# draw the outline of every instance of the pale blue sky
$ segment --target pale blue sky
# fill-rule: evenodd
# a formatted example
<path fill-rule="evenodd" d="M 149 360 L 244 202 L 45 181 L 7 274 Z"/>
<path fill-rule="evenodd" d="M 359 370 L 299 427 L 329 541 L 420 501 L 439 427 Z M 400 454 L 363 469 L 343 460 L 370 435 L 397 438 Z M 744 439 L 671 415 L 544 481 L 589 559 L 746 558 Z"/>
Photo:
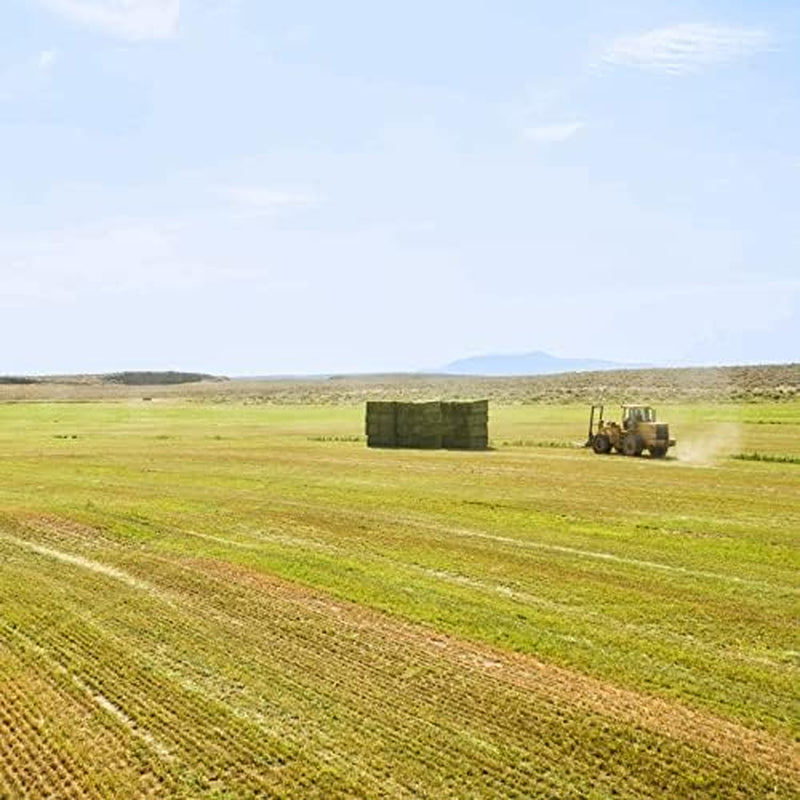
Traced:
<path fill-rule="evenodd" d="M 800 9 L 795 0 L 704 2 L 537 2 L 526 0 L 396 2 L 220 0 L 2 0 L 0 33 L 0 335 L 5 343 L 0 373 L 78 372 L 131 368 L 177 368 L 241 374 L 398 370 L 432 367 L 473 354 L 544 349 L 557 355 L 655 363 L 723 363 L 800 360 Z"/>

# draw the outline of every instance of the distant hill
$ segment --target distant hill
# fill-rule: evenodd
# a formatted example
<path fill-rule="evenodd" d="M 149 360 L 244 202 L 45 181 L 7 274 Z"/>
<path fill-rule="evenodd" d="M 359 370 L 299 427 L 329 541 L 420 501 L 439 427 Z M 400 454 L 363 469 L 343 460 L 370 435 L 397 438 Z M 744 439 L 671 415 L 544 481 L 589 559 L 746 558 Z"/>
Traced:
<path fill-rule="evenodd" d="M 104 383 L 110 383 L 128 385 L 168 385 L 199 382 L 204 381 L 219 381 L 224 379 L 209 374 L 169 371 L 127 371 L 116 373 L 105 374 L 100 377 Z"/>
<path fill-rule="evenodd" d="M 68 376 L 0 381 L 0 403 L 39 401 L 62 402 L 127 398 L 132 399 L 189 398 L 216 403 L 224 402 L 296 406 L 307 405 L 356 406 L 368 400 L 462 400 L 466 398 L 488 399 L 501 405 L 532 404 L 568 405 L 604 402 L 610 406 L 625 402 L 640 402 L 656 404 L 743 403 L 757 402 L 800 403 L 800 363 L 792 364 L 574 371 L 526 376 L 447 375 L 439 373 L 383 374 L 297 378 L 272 378 L 268 380 L 222 379 L 148 386 L 146 391 L 137 383 L 108 383 L 98 375 Z M 776 424 L 791 418 L 777 411 L 753 422 Z"/>
<path fill-rule="evenodd" d="M 0 375 L 0 385 L 29 385 L 37 383 L 37 379 L 33 378 L 21 376 L 4 376 Z"/>
<path fill-rule="evenodd" d="M 641 367 L 640 365 L 588 359 L 560 358 L 540 351 L 521 354 L 501 354 L 477 356 L 454 361 L 437 371 L 452 375 L 503 376 L 549 375 L 570 372 L 583 372 L 612 370 Z"/>
<path fill-rule="evenodd" d="M 114 373 L 66 375 L 18 376 L 0 376 L 0 385 L 25 385 L 48 384 L 79 385 L 108 384 L 130 386 L 147 386 L 170 385 L 205 382 L 217 382 L 229 380 L 226 378 L 200 373 L 169 371 L 126 371 Z"/>

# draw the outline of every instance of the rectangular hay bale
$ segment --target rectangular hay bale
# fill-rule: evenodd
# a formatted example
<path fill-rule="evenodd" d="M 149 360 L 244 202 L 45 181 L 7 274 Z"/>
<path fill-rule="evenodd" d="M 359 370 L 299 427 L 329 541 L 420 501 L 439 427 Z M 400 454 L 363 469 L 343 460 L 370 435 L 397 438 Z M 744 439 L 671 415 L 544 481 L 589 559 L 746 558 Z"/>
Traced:
<path fill-rule="evenodd" d="M 449 449 L 482 450 L 488 448 L 488 400 L 464 402 L 423 402 L 367 401 L 365 426 L 368 447 L 397 447 L 427 449 L 445 448 Z"/>
<path fill-rule="evenodd" d="M 442 446 L 441 406 L 440 402 L 429 402 L 415 403 L 408 402 L 397 404 L 397 444 L 401 447 L 428 449 L 436 449 Z"/>
<path fill-rule="evenodd" d="M 466 402 L 442 402 L 443 432 L 443 447 L 450 449 L 456 449 L 479 450 L 488 448 L 488 400 Z"/>
<path fill-rule="evenodd" d="M 397 403 L 392 401 L 368 401 L 366 405 L 366 426 L 367 443 L 368 447 L 397 447 Z"/>

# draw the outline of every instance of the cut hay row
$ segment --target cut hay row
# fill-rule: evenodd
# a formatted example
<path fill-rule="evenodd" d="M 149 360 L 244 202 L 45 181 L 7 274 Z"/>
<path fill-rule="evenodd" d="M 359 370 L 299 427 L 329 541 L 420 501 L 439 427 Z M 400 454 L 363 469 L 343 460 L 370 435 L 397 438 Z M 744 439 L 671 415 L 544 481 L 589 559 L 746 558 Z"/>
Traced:
<path fill-rule="evenodd" d="M 706 716 L 676 736 L 652 729 L 646 711 L 632 728 L 608 701 L 586 704 L 582 679 L 516 657 L 516 668 L 502 653 L 431 633 L 250 571 L 213 562 L 116 553 L 105 575 L 81 568 L 78 560 L 68 563 L 3 545 L 3 552 L 17 560 L 17 578 L 37 574 L 39 581 L 19 584 L 15 593 L 0 589 L 0 599 L 23 636 L 4 630 L 8 650 L 41 680 L 61 686 L 61 700 L 45 710 L 50 717 L 81 708 L 92 724 L 117 732 L 93 753 L 59 750 L 63 764 L 48 771 L 40 762 L 47 753 L 30 747 L 0 769 L 0 792 L 7 791 L 37 769 L 45 792 L 60 787 L 85 796 L 100 796 L 115 772 L 116 789 L 145 793 L 155 785 L 170 793 L 317 792 L 411 795 L 431 792 L 461 796 L 474 793 L 524 797 L 537 793 L 571 796 L 585 782 L 633 796 L 664 792 L 688 797 L 700 788 L 733 797 L 789 786 L 793 769 L 779 753 L 753 754 L 750 764 L 715 744 L 714 719 Z M 114 578 L 118 558 L 139 578 L 145 575 L 170 602 L 155 610 L 149 594 Z M 120 714 L 92 703 L 82 687 L 87 687 Z M 85 600 L 100 590 L 108 602 L 92 609 Z M 50 621 L 54 612 L 71 623 L 53 626 Z M 49 608 L 40 601 L 42 588 L 48 589 Z M 585 687 L 588 698 L 603 686 Z M 669 711 L 669 705 L 654 715 L 656 721 Z M 148 737 L 137 746 L 136 730 Z M 19 696 L 19 683 L 5 680 Z M 7 567 L 0 586 L 9 587 Z M 783 746 L 766 737 L 767 748 Z"/>

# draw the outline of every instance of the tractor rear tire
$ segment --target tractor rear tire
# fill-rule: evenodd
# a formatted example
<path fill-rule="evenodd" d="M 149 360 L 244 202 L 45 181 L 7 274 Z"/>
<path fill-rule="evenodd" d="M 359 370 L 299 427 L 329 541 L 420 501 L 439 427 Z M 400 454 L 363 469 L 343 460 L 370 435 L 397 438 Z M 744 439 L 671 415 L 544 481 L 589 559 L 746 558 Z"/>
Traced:
<path fill-rule="evenodd" d="M 605 434 L 598 434 L 593 437 L 592 445 L 593 449 L 596 454 L 608 454 L 611 449 L 611 443 L 609 437 Z"/>
<path fill-rule="evenodd" d="M 660 445 L 655 445 L 649 448 L 650 455 L 652 458 L 656 458 L 660 459 L 665 457 L 667 453 L 667 447 Z"/>
<path fill-rule="evenodd" d="M 640 456 L 643 450 L 643 443 L 641 437 L 633 433 L 627 433 L 623 439 L 622 444 L 623 453 L 627 456 Z"/>

